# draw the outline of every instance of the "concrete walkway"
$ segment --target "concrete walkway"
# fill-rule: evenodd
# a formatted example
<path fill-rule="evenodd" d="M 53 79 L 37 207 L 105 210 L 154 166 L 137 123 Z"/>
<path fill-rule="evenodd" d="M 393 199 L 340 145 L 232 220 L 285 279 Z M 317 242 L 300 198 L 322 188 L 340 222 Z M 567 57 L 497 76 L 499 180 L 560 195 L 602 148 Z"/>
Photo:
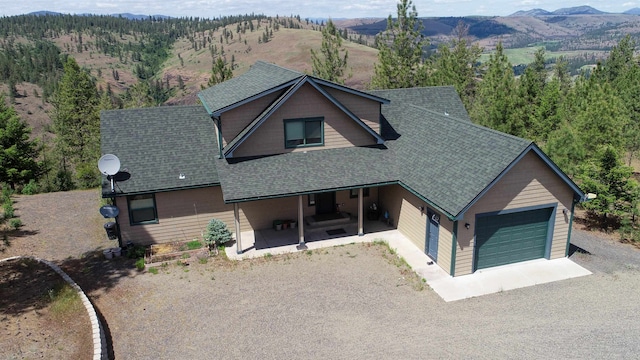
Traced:
<path fill-rule="evenodd" d="M 551 282 L 588 275 L 592 273 L 567 258 L 551 260 L 541 259 L 514 264 L 479 270 L 472 274 L 455 277 L 450 276 L 436 264 L 429 265 L 431 259 L 396 229 L 383 231 L 367 233 L 362 236 L 346 236 L 308 242 L 305 246 L 310 250 L 354 243 L 372 242 L 376 240 L 385 240 L 391 248 L 396 250 L 398 256 L 402 257 L 420 277 L 424 278 L 429 286 L 446 302 L 454 301 L 479 296 Z M 262 257 L 268 254 L 275 255 L 300 251 L 296 247 L 295 242 L 289 241 L 287 245 L 256 249 L 254 240 L 265 236 L 251 231 L 242 233 L 243 246 L 249 247 L 241 254 L 237 254 L 235 246 L 224 248 L 229 259 L 239 260 Z M 296 237 L 297 231 L 293 228 L 288 232 L 281 232 L 280 237 Z M 266 237 L 274 236 L 269 233 Z"/>

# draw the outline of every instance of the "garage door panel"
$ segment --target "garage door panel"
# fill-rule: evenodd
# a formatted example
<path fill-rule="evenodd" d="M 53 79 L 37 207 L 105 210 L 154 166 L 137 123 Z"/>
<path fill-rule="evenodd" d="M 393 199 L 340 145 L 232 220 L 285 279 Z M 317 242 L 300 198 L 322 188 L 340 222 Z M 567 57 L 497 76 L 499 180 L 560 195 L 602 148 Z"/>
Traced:
<path fill-rule="evenodd" d="M 491 267 L 540 258 L 545 256 L 548 229 L 550 218 L 553 208 L 541 209 L 482 217 L 478 218 L 476 224 L 476 248 L 475 259 L 476 269 Z"/>

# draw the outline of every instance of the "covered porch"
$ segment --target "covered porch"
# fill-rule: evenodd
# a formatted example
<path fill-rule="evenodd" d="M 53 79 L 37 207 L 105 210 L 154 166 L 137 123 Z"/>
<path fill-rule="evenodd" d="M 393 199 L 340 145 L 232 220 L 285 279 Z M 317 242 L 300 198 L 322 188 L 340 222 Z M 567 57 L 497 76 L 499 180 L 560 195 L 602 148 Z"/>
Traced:
<path fill-rule="evenodd" d="M 268 254 L 273 255 L 290 253 L 308 249 L 312 250 L 327 247 L 356 243 L 362 243 L 371 242 L 377 239 L 387 238 L 392 234 L 399 237 L 398 231 L 393 227 L 381 221 L 373 221 L 365 220 L 364 225 L 364 235 L 359 235 L 356 227 L 348 226 L 339 229 L 344 231 L 334 232 L 329 229 L 315 229 L 306 233 L 304 249 L 299 248 L 299 237 L 298 228 L 291 228 L 278 231 L 274 229 L 250 230 L 241 232 L 242 245 L 245 250 L 241 253 L 236 252 L 236 243 L 225 248 L 228 258 L 237 260 L 262 257 Z"/>

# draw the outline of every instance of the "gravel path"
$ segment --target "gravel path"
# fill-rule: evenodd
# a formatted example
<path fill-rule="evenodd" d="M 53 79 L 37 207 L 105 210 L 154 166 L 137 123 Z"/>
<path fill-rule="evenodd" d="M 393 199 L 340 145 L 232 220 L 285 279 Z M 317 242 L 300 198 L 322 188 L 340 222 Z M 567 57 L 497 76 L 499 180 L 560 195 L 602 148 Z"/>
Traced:
<path fill-rule="evenodd" d="M 403 278 L 400 270 L 384 258 L 390 256 L 383 247 L 352 245 L 315 252 L 241 263 L 232 269 L 218 269 L 209 264 L 193 264 L 188 267 L 170 266 L 155 275 L 146 273 L 126 278 L 96 300 L 98 306 L 118 311 L 103 314 L 109 320 L 116 358 L 141 359 L 208 358 L 236 359 L 329 358 L 333 359 L 376 358 L 422 359 L 427 358 L 635 358 L 640 351 L 637 335 L 640 331 L 640 305 L 637 300 L 640 289 L 640 271 L 627 264 L 629 258 L 637 264 L 638 249 L 605 242 L 578 231 L 573 238 L 593 255 L 574 253 L 576 261 L 593 271 L 594 275 L 445 304 L 432 290 L 415 291 Z"/>

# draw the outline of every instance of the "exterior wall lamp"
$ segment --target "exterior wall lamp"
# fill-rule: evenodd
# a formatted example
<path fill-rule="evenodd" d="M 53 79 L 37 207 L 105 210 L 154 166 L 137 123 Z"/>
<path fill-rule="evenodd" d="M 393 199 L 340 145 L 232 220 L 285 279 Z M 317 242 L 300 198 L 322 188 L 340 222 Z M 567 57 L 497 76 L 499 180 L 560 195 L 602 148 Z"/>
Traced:
<path fill-rule="evenodd" d="M 465 225 L 464 225 L 467 230 L 470 229 L 470 224 L 469 223 L 465 223 Z"/>

